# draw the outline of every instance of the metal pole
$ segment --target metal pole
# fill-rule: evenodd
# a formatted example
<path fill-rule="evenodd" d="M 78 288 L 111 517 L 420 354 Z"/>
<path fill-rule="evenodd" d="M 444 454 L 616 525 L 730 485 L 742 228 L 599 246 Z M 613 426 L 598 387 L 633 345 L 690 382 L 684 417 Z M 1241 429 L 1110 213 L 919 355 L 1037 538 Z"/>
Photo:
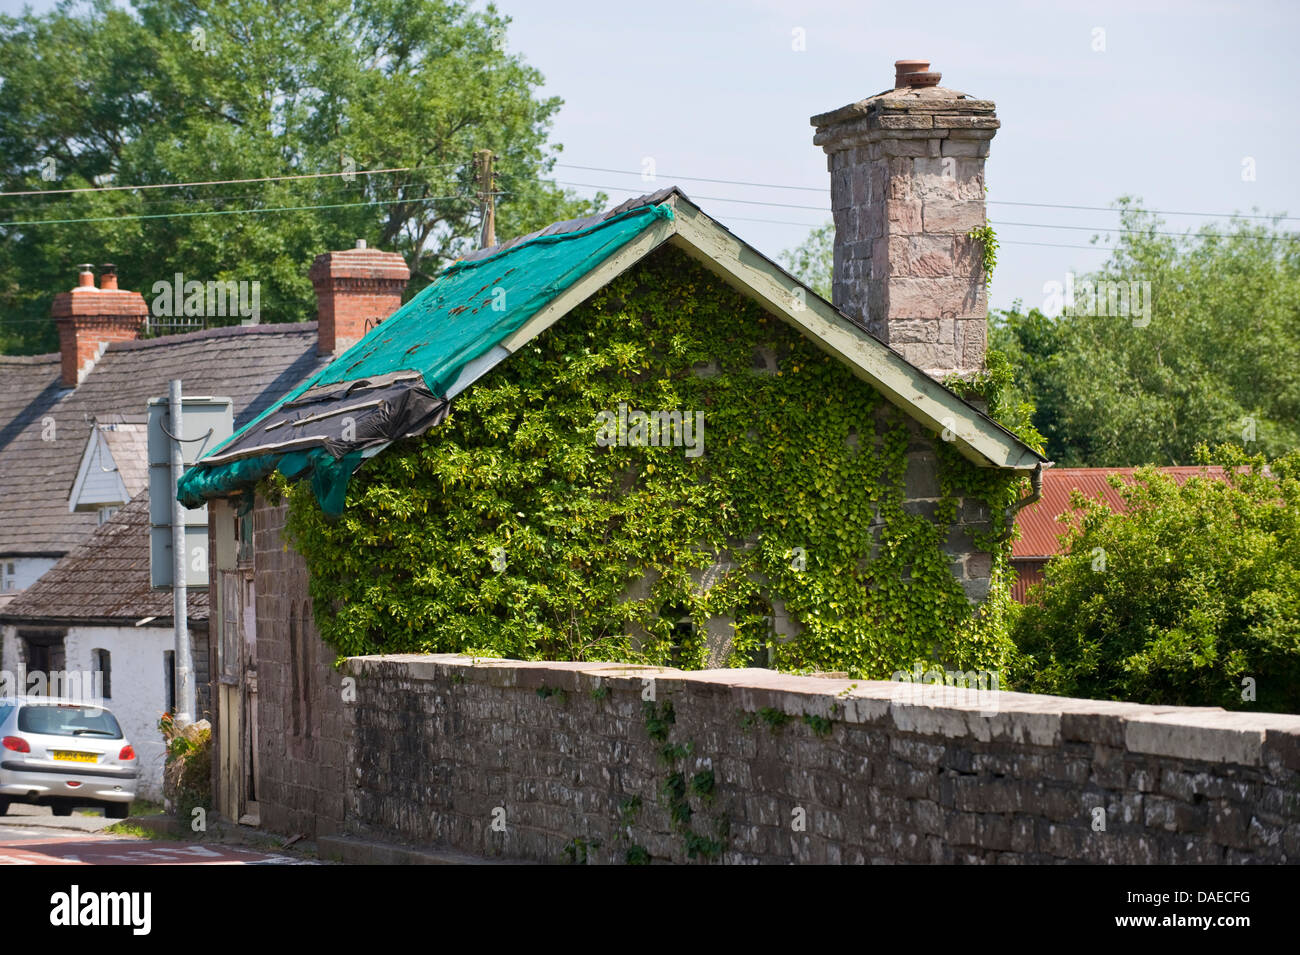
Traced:
<path fill-rule="evenodd" d="M 173 571 L 172 576 L 174 632 L 174 646 L 177 712 L 174 718 L 177 725 L 184 726 L 193 722 L 196 703 L 187 615 L 185 521 L 183 508 L 175 495 L 183 472 L 183 455 L 181 439 L 183 435 L 182 382 L 178 379 L 169 382 L 170 431 L 176 437 L 171 439 L 170 452 Z"/>

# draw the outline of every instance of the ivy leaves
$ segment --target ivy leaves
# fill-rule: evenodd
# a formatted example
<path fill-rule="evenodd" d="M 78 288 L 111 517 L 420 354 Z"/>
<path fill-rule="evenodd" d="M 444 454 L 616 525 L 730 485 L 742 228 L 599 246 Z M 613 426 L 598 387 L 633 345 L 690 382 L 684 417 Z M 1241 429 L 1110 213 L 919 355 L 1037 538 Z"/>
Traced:
<path fill-rule="evenodd" d="M 970 639 L 984 664 L 1006 648 L 981 630 L 1001 621 L 974 617 L 940 547 L 945 531 L 903 509 L 902 489 L 909 435 L 903 418 L 871 388 L 801 336 L 713 278 L 675 249 L 661 248 L 462 394 L 442 427 L 388 449 L 357 472 L 342 520 L 326 521 L 309 493 L 291 492 L 290 533 L 309 563 L 321 636 L 343 653 L 457 651 L 525 658 L 618 660 L 701 667 L 729 640 L 732 665 L 771 664 L 786 670 L 845 670 L 856 676 L 885 676 L 937 648 L 954 658 L 972 655 L 953 645 Z M 597 415 L 619 408 L 704 415 L 703 454 L 692 457 L 681 444 L 597 443 Z M 1006 497 L 1006 488 L 955 455 L 940 466 L 958 473 L 951 483 Z M 772 639 L 778 607 L 802 633 L 796 639 Z"/>

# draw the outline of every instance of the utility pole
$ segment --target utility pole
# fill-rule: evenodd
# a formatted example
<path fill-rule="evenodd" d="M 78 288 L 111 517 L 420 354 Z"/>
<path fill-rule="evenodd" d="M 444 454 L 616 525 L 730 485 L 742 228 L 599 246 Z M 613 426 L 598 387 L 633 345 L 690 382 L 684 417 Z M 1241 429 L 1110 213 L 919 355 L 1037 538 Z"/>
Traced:
<path fill-rule="evenodd" d="M 475 167 L 478 190 L 477 197 L 480 203 L 482 227 L 479 244 L 480 249 L 496 245 L 494 214 L 494 203 L 495 191 L 494 187 L 493 156 L 491 150 L 483 149 L 475 153 Z"/>
<path fill-rule="evenodd" d="M 193 722 L 196 705 L 187 614 L 186 531 L 184 510 L 176 495 L 183 469 L 182 381 L 177 378 L 169 383 L 169 413 L 172 438 L 170 442 L 170 475 L 172 528 L 174 649 L 174 658 L 176 707 L 175 722 L 182 727 Z"/>

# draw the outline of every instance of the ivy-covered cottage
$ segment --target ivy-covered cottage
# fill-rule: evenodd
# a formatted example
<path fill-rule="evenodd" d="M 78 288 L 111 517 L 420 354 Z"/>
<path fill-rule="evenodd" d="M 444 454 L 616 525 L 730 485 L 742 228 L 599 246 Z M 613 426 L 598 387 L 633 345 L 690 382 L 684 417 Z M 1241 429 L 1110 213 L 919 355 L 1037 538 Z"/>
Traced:
<path fill-rule="evenodd" d="M 328 774 L 341 773 L 337 655 L 431 650 L 529 658 L 634 660 L 687 667 L 761 666 L 882 677 L 922 659 L 963 669 L 1001 669 L 1009 649 L 999 624 L 1008 600 L 1009 542 L 1014 510 L 1031 497 L 1045 460 L 986 413 L 976 394 L 985 351 L 985 278 L 978 230 L 986 225 L 982 166 L 998 123 L 992 103 L 939 87 L 925 64 L 910 63 L 891 90 L 812 119 L 829 160 L 836 231 L 834 304 L 824 300 L 673 188 L 631 200 L 600 216 L 564 222 L 465 257 L 398 309 L 406 269 L 397 255 L 361 248 L 319 257 L 312 270 L 322 321 L 354 344 L 185 474 L 182 501 L 210 504 L 214 673 L 229 679 L 218 691 L 218 810 L 236 819 L 258 804 L 263 824 L 284 831 L 327 832 L 343 815 Z M 248 764 L 237 746 L 250 719 L 258 743 Z M 364 320 L 379 307 L 393 314 L 368 331 Z"/>

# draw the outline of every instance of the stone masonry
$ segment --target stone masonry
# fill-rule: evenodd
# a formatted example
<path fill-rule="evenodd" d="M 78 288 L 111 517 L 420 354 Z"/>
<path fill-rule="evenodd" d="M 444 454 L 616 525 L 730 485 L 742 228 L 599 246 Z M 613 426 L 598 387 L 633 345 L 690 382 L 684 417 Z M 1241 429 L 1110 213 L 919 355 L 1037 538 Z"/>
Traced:
<path fill-rule="evenodd" d="M 340 676 L 333 666 L 334 656 L 315 631 L 307 587 L 308 573 L 301 555 L 283 545 L 283 531 L 287 505 L 272 506 L 261 500 L 254 513 L 254 554 L 256 578 L 259 775 L 257 794 L 261 824 L 271 830 L 290 834 L 304 832 L 327 835 L 338 830 L 342 817 L 344 755 Z"/>
<path fill-rule="evenodd" d="M 948 686 L 796 677 L 760 669 L 689 671 L 610 664 L 477 660 L 452 655 L 353 658 L 339 672 L 311 622 L 305 563 L 283 540 L 284 507 L 259 501 L 254 514 L 257 579 L 260 775 L 257 793 L 263 826 L 273 832 L 366 840 L 520 860 L 621 862 L 638 846 L 655 861 L 692 862 L 690 842 L 670 818 L 667 794 L 677 772 L 686 783 L 711 778 L 710 798 L 688 793 L 693 833 L 709 839 L 726 832 L 719 860 L 729 862 L 1283 862 L 1300 860 L 1300 718 L 967 690 Z M 674 716 L 664 739 L 651 738 L 647 705 L 662 717 L 670 700 Z"/>
<path fill-rule="evenodd" d="M 698 837 L 720 837 L 721 853 L 695 857 L 733 863 L 1192 863 L 1293 862 L 1300 858 L 1300 717 L 969 691 L 945 686 L 793 677 L 763 670 L 680 671 L 594 663 L 526 663 L 447 656 L 354 657 L 345 666 L 357 680 L 356 702 L 343 705 L 347 735 L 343 831 L 359 838 L 522 860 L 621 863 L 638 846 L 655 862 L 691 862 L 691 843 L 668 811 L 676 772 L 691 810 L 688 826 Z M 662 716 L 671 700 L 673 716 L 665 739 L 652 740 L 648 709 Z"/>
<path fill-rule="evenodd" d="M 922 70 L 897 77 L 898 88 L 811 118 L 816 130 L 814 142 L 827 152 L 835 230 L 832 302 L 915 365 L 939 379 L 951 373 L 970 375 L 982 369 L 987 342 L 987 303 L 980 244 L 967 233 L 986 224 L 984 168 L 990 141 L 1000 124 L 994 113 L 994 103 L 935 85 L 940 77 L 920 61 L 909 61 Z"/>

